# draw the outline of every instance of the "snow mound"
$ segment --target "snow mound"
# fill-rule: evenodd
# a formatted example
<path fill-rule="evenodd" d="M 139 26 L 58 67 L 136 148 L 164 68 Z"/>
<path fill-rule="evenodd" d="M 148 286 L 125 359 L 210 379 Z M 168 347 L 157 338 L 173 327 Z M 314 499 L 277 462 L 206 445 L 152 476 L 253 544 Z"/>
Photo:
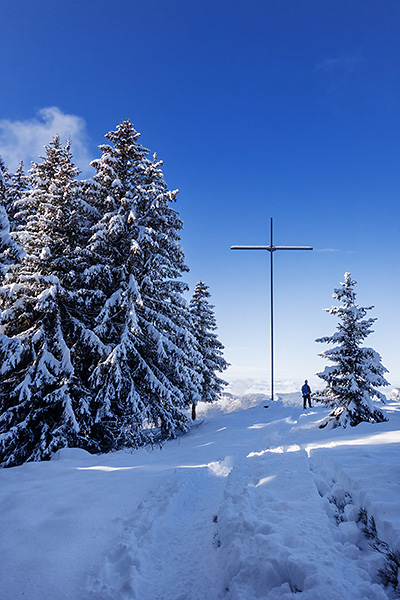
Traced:
<path fill-rule="evenodd" d="M 82 449 L 78 448 L 64 448 L 59 450 L 53 455 L 52 460 L 63 460 L 82 461 L 87 459 L 93 456 L 88 452 Z"/>

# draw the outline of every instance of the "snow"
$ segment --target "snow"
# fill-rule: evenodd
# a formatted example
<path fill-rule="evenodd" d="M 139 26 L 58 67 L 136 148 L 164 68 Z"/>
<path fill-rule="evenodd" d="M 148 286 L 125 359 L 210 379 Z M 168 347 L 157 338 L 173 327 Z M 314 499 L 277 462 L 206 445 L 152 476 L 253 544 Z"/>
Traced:
<path fill-rule="evenodd" d="M 277 600 L 319 600 L 383 600 L 397 597 L 392 589 L 381 584 L 377 572 L 385 566 L 385 554 L 372 548 L 358 521 L 361 508 L 375 521 L 377 545 L 400 551 L 400 467 L 397 459 L 400 446 L 400 396 L 395 390 L 383 411 L 390 421 L 377 424 L 363 423 L 354 428 L 328 430 L 317 427 L 327 418 L 328 409 L 318 407 L 303 411 L 300 393 L 288 393 L 265 409 L 265 396 L 253 394 L 243 400 L 242 407 L 237 397 L 226 396 L 219 407 L 211 407 L 188 433 L 159 447 L 94 456 L 82 450 L 69 448 L 59 451 L 50 462 L 31 463 L 0 471 L 1 556 L 0 567 L 0 600 L 249 600 L 260 599 Z"/>

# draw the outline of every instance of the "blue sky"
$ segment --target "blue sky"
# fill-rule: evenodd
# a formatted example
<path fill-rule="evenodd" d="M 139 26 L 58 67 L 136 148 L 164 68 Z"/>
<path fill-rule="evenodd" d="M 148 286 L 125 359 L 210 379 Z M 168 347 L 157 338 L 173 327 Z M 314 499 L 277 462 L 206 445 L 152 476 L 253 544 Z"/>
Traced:
<path fill-rule="evenodd" d="M 92 1 L 15 0 L 2 3 L 0 25 L 0 153 L 12 169 L 19 158 L 29 161 L 56 132 L 71 139 L 76 160 L 86 176 L 88 160 L 96 157 L 104 135 L 126 116 L 142 134 L 142 143 L 164 160 L 164 174 L 169 187 L 180 190 L 177 207 L 185 223 L 182 242 L 191 271 L 186 278 L 192 289 L 200 278 L 209 285 L 226 354 L 232 366 L 226 378 L 269 379 L 269 257 L 266 253 L 230 252 L 231 244 L 268 244 L 269 220 L 273 216 L 276 245 L 312 245 L 315 251 L 275 253 L 276 379 L 314 381 L 314 373 L 326 365 L 317 354 L 325 348 L 314 339 L 334 332 L 336 319 L 322 311 L 333 303 L 331 296 L 347 269 L 357 281 L 359 304 L 376 306 L 370 315 L 378 318 L 373 335 L 366 341 L 381 354 L 392 384 L 400 386 L 399 252 L 400 140 L 400 5 L 397 1 L 307 0 L 200 0 Z"/>

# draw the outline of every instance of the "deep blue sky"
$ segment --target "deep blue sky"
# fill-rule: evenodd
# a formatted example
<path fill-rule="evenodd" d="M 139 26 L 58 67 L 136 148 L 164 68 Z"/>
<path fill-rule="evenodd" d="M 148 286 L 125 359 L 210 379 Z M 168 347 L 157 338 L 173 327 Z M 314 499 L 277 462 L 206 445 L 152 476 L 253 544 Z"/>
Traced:
<path fill-rule="evenodd" d="M 324 0 L 202 0 L 194 4 L 188 0 L 102 1 L 10 0 L 0 8 L 0 151 L 7 162 L 11 150 L 6 141 L 14 127 L 39 128 L 43 125 L 43 108 L 58 107 L 58 123 L 80 118 L 78 129 L 70 133 L 77 152 L 95 158 L 105 133 L 127 116 L 142 134 L 142 143 L 163 160 L 167 185 L 180 190 L 177 207 L 186 225 L 181 239 L 191 271 L 186 279 L 192 288 L 200 278 L 210 286 L 219 326 L 219 335 L 232 366 L 227 379 L 242 377 L 269 378 L 268 255 L 229 251 L 231 244 L 266 244 L 269 240 L 269 217 L 274 216 L 276 245 L 313 245 L 313 253 L 284 252 L 275 255 L 276 345 L 276 378 L 313 380 L 313 374 L 326 364 L 317 355 L 323 348 L 314 338 L 333 333 L 337 322 L 322 309 L 332 304 L 331 294 L 348 269 L 357 282 L 359 304 L 375 305 L 376 333 L 367 340 L 382 356 L 391 384 L 400 385 L 399 253 L 400 181 L 400 3 L 396 0 Z M 20 135 L 17 151 L 28 156 Z"/>

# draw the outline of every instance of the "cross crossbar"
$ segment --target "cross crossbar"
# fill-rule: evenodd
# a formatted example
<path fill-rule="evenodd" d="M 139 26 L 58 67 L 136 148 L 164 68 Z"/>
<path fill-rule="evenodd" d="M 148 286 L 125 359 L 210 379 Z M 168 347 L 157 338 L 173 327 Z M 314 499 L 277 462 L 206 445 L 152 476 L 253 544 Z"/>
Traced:
<path fill-rule="evenodd" d="M 265 250 L 271 252 L 278 250 L 311 250 L 314 248 L 307 246 L 252 246 L 240 246 L 236 245 L 231 247 L 232 250 Z"/>

